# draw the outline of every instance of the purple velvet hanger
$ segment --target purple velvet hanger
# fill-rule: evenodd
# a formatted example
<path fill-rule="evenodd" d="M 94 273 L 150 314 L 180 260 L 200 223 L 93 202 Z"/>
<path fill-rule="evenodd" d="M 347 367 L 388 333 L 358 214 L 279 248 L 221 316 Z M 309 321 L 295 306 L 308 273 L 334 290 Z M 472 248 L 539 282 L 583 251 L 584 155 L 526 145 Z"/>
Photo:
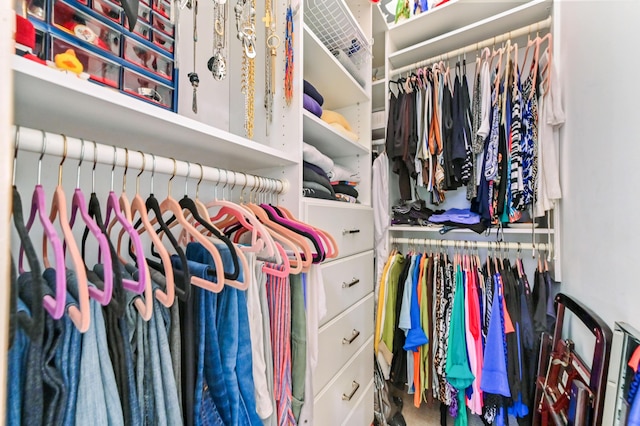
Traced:
<path fill-rule="evenodd" d="M 317 253 L 313 255 L 313 259 L 314 263 L 318 263 L 324 260 L 326 256 L 320 235 L 318 234 L 316 230 L 293 221 L 287 218 L 282 217 L 271 205 L 265 204 L 260 204 L 260 205 L 270 217 L 273 220 L 277 223 L 290 229 L 310 239 L 316 249 Z"/>
<path fill-rule="evenodd" d="M 46 199 L 43 187 L 38 183 L 34 190 L 31 206 L 30 216 L 26 225 L 27 230 L 30 230 L 36 218 L 36 212 L 43 229 L 43 230 L 54 251 L 56 278 L 56 284 L 55 299 L 49 295 L 45 295 L 43 299 L 44 307 L 54 319 L 60 319 L 64 314 L 66 303 L 66 269 L 62 242 L 57 233 L 46 212 L 45 198 Z M 20 273 L 24 273 L 23 262 L 24 249 L 21 244 L 19 255 L 19 269 Z M 40 166 L 39 164 L 38 178 L 38 182 L 40 181 Z"/>

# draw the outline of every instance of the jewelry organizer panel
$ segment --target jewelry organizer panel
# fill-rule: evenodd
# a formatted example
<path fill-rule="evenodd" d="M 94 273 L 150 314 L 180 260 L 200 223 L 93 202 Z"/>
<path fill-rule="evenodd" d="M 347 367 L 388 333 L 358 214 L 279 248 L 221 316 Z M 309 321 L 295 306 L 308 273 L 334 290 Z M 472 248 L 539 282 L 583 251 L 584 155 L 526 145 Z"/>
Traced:
<path fill-rule="evenodd" d="M 215 80 L 207 67 L 207 63 L 213 52 L 213 22 L 214 6 L 213 1 L 197 0 L 197 41 L 195 53 L 196 58 L 194 71 L 193 9 L 186 8 L 179 10 L 179 24 L 176 29 L 178 46 L 179 78 L 178 113 L 185 116 L 220 129 L 230 131 L 229 121 L 232 114 L 229 105 L 231 92 L 228 78 L 220 81 Z M 197 113 L 192 111 L 193 95 L 193 89 L 188 74 L 195 71 L 199 79 L 197 91 Z M 238 41 L 231 38 L 231 42 Z"/>

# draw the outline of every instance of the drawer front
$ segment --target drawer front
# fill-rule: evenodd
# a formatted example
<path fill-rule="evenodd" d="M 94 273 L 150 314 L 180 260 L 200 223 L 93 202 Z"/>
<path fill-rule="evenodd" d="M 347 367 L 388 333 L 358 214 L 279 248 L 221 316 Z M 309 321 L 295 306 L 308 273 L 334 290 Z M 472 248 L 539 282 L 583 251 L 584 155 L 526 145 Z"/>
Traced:
<path fill-rule="evenodd" d="M 373 423 L 374 415 L 374 383 L 372 379 L 365 389 L 359 400 L 357 402 L 355 407 L 342 424 L 344 426 L 369 426 Z"/>
<path fill-rule="evenodd" d="M 321 426 L 342 424 L 357 405 L 358 400 L 373 377 L 373 338 L 370 338 L 367 342 L 339 373 L 330 384 L 316 397 L 314 405 L 314 424 Z"/>
<path fill-rule="evenodd" d="M 362 346 L 373 333 L 373 308 L 374 300 L 372 293 L 350 308 L 344 313 L 320 328 L 318 337 L 319 353 L 318 364 L 314 376 L 314 388 L 316 395 Z"/>
<path fill-rule="evenodd" d="M 336 202 L 336 206 L 316 205 L 308 205 L 307 221 L 311 224 L 330 233 L 335 239 L 339 248 L 339 258 L 369 250 L 373 248 L 373 212 L 371 208 L 353 207 Z"/>
<path fill-rule="evenodd" d="M 373 250 L 356 255 L 335 261 L 330 262 L 322 266 L 322 274 L 327 303 L 327 313 L 322 320 L 320 326 L 331 320 L 369 293 L 373 291 L 374 283 Z"/>

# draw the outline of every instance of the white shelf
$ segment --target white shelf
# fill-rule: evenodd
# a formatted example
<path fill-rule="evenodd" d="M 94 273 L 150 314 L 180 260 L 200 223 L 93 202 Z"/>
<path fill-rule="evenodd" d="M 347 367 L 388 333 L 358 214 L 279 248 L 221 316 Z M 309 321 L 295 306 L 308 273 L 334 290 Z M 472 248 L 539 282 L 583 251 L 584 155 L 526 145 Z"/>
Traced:
<path fill-rule="evenodd" d="M 390 226 L 389 230 L 392 232 L 401 232 L 424 233 L 438 233 L 442 227 L 437 225 L 428 226 L 395 225 L 397 226 Z M 523 228 L 517 227 L 519 228 L 503 228 L 504 234 L 511 234 L 515 235 L 519 234 L 530 235 L 532 231 L 530 227 Z M 485 234 L 479 234 L 469 229 L 462 228 L 458 229 L 453 229 L 444 234 L 445 235 L 452 233 L 466 233 L 480 236 Z M 535 228 L 533 232 L 537 235 L 541 234 L 545 235 L 548 233 L 554 235 L 554 229 L 547 230 L 547 228 Z M 491 235 L 495 235 L 497 228 L 491 228 Z"/>
<path fill-rule="evenodd" d="M 497 1 L 475 0 L 450 0 L 449 2 L 402 22 L 390 26 L 389 35 L 392 46 L 396 49 L 402 49 L 471 24 L 521 5 L 528 0 L 505 0 Z"/>
<path fill-rule="evenodd" d="M 302 197 L 303 204 L 312 205 L 323 206 L 336 207 L 336 206 L 345 208 L 361 210 L 374 210 L 371 206 L 365 204 L 355 203 L 349 203 L 341 201 L 337 201 L 321 199 L 309 197 Z"/>
<path fill-rule="evenodd" d="M 388 29 L 388 25 L 384 13 L 381 8 L 379 3 L 373 5 L 372 8 L 373 19 L 372 23 L 373 31 L 373 35 L 375 36 L 381 33 L 384 41 L 384 34 Z"/>
<path fill-rule="evenodd" d="M 334 110 L 370 100 L 368 94 L 327 49 L 305 24 L 303 28 L 304 46 L 303 54 L 304 58 L 304 78 L 312 84 L 324 98 L 323 108 Z"/>
<path fill-rule="evenodd" d="M 221 167 L 237 171 L 247 171 L 295 164 L 300 160 L 298 156 L 244 138 L 149 104 L 118 92 L 58 71 L 14 55 L 12 61 L 14 84 L 15 124 L 119 146 L 216 167 Z"/>
<path fill-rule="evenodd" d="M 308 111 L 303 110 L 303 141 L 317 148 L 326 155 L 332 158 L 336 158 L 357 155 L 363 155 L 368 153 L 368 148 L 357 142 L 346 137 L 337 129 L 323 121 Z"/>
<path fill-rule="evenodd" d="M 423 38 L 421 42 L 397 51 L 389 55 L 389 62 L 392 68 L 398 68 L 418 62 L 481 41 L 485 40 L 545 19 L 551 14 L 552 0 L 535 0 L 516 7 L 451 31 L 431 38 Z M 483 5 L 490 6 L 495 3 L 485 3 Z"/>
<path fill-rule="evenodd" d="M 384 109 L 385 105 L 385 96 L 387 84 L 386 85 L 387 79 L 380 79 L 372 82 L 372 110 Z"/>

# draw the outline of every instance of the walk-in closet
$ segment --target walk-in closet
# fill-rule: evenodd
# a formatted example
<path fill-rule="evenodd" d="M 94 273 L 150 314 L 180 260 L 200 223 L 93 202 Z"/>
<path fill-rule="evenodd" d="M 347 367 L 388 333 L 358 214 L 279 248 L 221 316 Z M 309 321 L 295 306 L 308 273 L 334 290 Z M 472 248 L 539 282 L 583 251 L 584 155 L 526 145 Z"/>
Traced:
<path fill-rule="evenodd" d="M 0 228 L 2 295 L 0 301 L 0 416 L 7 425 L 151 425 L 288 426 L 548 425 L 640 425 L 640 338 L 635 277 L 640 233 L 632 223 L 638 204 L 633 189 L 640 150 L 634 142 L 638 92 L 634 79 L 640 3 L 630 0 L 14 0 L 0 4 Z"/>

